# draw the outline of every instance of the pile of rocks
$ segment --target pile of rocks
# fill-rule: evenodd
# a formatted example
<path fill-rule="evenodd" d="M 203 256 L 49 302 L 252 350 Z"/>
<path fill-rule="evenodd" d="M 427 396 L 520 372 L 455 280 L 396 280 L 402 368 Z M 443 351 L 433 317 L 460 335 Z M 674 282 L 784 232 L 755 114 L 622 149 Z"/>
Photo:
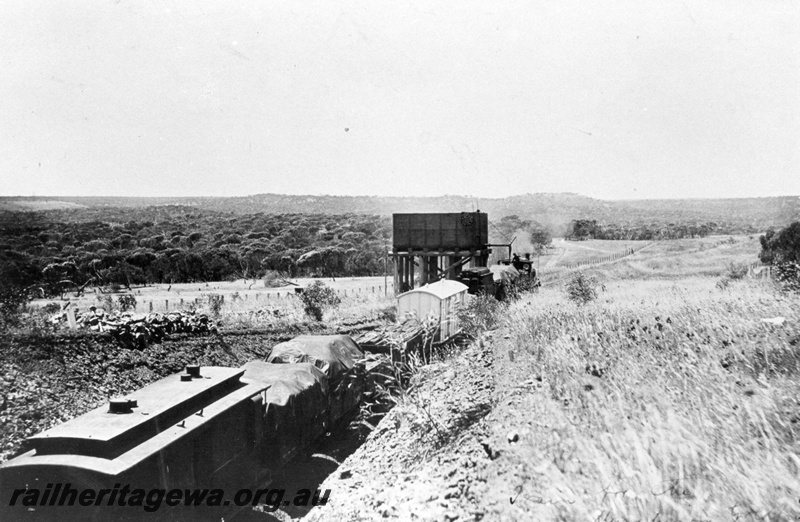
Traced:
<path fill-rule="evenodd" d="M 160 342 L 166 335 L 178 333 L 201 334 L 218 333 L 217 326 L 205 313 L 199 313 L 193 310 L 185 311 L 178 311 L 166 313 L 133 314 L 128 312 L 107 312 L 103 309 L 92 306 L 86 313 L 75 312 L 76 324 L 78 328 L 101 332 L 107 332 L 127 348 L 143 349 L 152 342 Z M 65 311 L 50 319 L 55 324 L 63 325 L 68 323 L 67 316 L 69 312 Z"/>

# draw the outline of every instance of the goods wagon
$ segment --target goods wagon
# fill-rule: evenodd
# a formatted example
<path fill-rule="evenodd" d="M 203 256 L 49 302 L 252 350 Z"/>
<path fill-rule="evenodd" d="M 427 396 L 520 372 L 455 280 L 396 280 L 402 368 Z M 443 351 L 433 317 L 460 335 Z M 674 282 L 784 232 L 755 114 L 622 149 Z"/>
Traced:
<path fill-rule="evenodd" d="M 282 347 L 273 362 L 252 361 L 241 368 L 186 366 L 186 373 L 169 376 L 90 412 L 27 439 L 20 454 L 0 466 L 0 520 L 218 520 L 239 508 L 230 499 L 238 489 L 269 487 L 277 471 L 297 455 L 309 451 L 317 438 L 358 408 L 364 384 L 363 371 L 357 371 L 364 354 L 352 340 L 344 336 L 321 337 L 303 336 L 290 342 L 291 358 Z M 143 509 L 147 502 L 132 505 L 135 490 L 217 490 L 224 492 L 228 506 L 171 506 L 164 501 L 153 511 Z M 93 497 L 88 504 L 82 496 L 89 489 L 96 495 L 107 489 L 103 499 Z M 120 503 L 127 486 L 128 502 Z"/>
<path fill-rule="evenodd" d="M 460 282 L 447 280 L 444 280 L 429 284 L 402 294 L 398 298 L 398 315 L 402 317 L 409 313 L 421 322 L 431 317 L 438 325 L 434 341 L 442 341 L 452 338 L 460 331 L 460 326 L 457 311 L 459 307 L 465 304 L 468 287 Z"/>
<path fill-rule="evenodd" d="M 272 350 L 267 362 L 274 364 L 311 363 L 325 375 L 329 383 L 330 389 L 328 397 L 331 424 L 344 417 L 346 413 L 358 407 L 365 385 L 364 365 L 355 364 L 364 357 L 362 350 L 348 335 L 331 335 L 329 336 L 299 336 L 290 341 L 276 345 Z"/>

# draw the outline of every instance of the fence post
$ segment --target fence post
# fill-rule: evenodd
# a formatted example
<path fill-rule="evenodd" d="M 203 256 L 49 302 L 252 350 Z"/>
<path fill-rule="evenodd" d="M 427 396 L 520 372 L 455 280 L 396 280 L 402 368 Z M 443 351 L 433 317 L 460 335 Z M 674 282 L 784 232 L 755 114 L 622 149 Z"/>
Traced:
<path fill-rule="evenodd" d="M 68 308 L 67 309 L 67 318 L 70 329 L 76 329 L 77 327 L 76 317 L 75 312 L 75 307 L 70 307 Z"/>
<path fill-rule="evenodd" d="M 152 313 L 153 311 L 153 303 L 151 300 L 149 303 L 149 312 Z"/>
<path fill-rule="evenodd" d="M 169 309 L 169 301 L 165 299 L 165 311 L 168 311 Z"/>

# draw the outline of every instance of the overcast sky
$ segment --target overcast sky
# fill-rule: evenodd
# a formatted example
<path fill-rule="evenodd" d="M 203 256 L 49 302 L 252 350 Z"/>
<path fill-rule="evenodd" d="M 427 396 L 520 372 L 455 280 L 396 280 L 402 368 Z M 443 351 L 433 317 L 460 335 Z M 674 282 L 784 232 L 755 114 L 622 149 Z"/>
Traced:
<path fill-rule="evenodd" d="M 526 0 L 518 2 L 412 1 L 319 2 L 89 1 L 24 1 L 0 4 L 0 195 L 230 196 L 263 193 L 362 195 L 469 195 L 493 197 L 540 192 L 573 192 L 606 199 L 800 195 L 800 2 L 770 0 L 602 1 Z"/>

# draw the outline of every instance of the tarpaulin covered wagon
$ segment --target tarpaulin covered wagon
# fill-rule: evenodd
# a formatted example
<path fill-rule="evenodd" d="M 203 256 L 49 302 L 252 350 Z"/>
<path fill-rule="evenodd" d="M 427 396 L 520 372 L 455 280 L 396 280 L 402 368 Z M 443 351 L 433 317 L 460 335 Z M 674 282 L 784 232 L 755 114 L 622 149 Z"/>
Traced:
<path fill-rule="evenodd" d="M 265 463 L 276 462 L 284 463 L 309 449 L 317 438 L 326 432 L 330 423 L 329 383 L 327 376 L 311 363 L 285 364 L 272 364 L 262 361 L 251 361 L 244 366 L 243 382 L 262 382 L 271 384 L 265 393 L 263 415 L 255 425 L 256 439 L 260 444 L 260 451 L 255 452 L 264 458 Z"/>
<path fill-rule="evenodd" d="M 358 363 L 364 359 L 364 354 L 360 347 L 347 335 L 312 336 L 308 335 L 298 337 L 275 346 L 267 359 L 268 363 L 276 365 L 309 362 L 324 373 L 330 384 L 331 391 L 329 395 L 332 419 L 339 420 L 359 404 L 364 386 L 364 366 Z"/>

